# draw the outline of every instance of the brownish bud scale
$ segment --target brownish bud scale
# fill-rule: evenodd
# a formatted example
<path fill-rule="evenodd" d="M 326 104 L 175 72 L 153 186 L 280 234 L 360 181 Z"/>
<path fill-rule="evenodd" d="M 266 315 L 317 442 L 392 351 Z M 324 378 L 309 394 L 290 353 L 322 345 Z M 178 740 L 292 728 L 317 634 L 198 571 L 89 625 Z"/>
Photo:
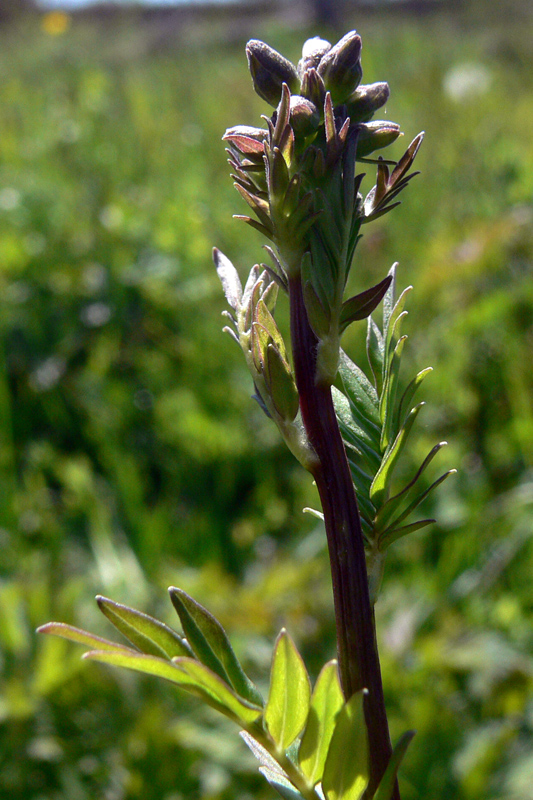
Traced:
<path fill-rule="evenodd" d="M 307 40 L 304 44 L 302 50 L 302 57 L 298 64 L 298 72 L 302 80 L 306 71 L 317 67 L 323 57 L 331 48 L 331 43 L 317 36 Z"/>
<path fill-rule="evenodd" d="M 359 122 L 368 122 L 379 108 L 383 107 L 389 98 L 390 92 L 388 83 L 384 82 L 378 82 L 372 84 L 359 86 L 346 102 L 347 113 L 353 124 Z"/>
<path fill-rule="evenodd" d="M 244 155 L 254 156 L 258 154 L 262 154 L 264 149 L 263 144 L 267 137 L 268 133 L 266 130 L 254 127 L 242 125 L 238 125 L 231 128 L 227 129 L 222 139 L 231 142 Z"/>
<path fill-rule="evenodd" d="M 320 123 L 320 115 L 318 110 L 312 102 L 304 97 L 297 95 L 292 95 L 290 101 L 290 122 L 296 136 L 300 136 L 304 137 L 315 133 Z"/>
<path fill-rule="evenodd" d="M 286 83 L 291 91 L 297 91 L 299 84 L 298 74 L 293 64 L 274 49 L 265 43 L 258 40 L 250 40 L 246 46 L 246 53 L 255 91 L 263 99 L 275 108 L 279 105 L 281 97 L 283 83 Z"/>
<path fill-rule="evenodd" d="M 395 123 L 384 121 L 374 121 L 367 123 L 362 123 L 356 126 L 358 132 L 357 147 L 357 158 L 363 158 L 369 155 L 376 150 L 383 148 L 389 145 L 397 139 L 401 135 L 400 126 Z"/>
<path fill-rule="evenodd" d="M 317 68 L 318 72 L 323 79 L 327 90 L 330 91 L 334 105 L 344 103 L 357 88 L 362 78 L 362 70 L 360 59 L 362 45 L 361 38 L 356 32 L 352 31 L 346 35 L 323 56 Z"/>

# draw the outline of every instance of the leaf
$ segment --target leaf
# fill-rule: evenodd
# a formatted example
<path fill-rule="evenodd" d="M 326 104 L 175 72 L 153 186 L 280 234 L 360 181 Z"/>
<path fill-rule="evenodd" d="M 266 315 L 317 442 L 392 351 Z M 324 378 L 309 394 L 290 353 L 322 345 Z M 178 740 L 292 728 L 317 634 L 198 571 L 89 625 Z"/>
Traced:
<path fill-rule="evenodd" d="M 332 737 L 325 764 L 322 785 L 327 800 L 361 800 L 368 785 L 369 780 L 368 767 L 368 740 L 363 706 L 365 690 L 354 694 L 346 704 L 340 710 Z"/>
<path fill-rule="evenodd" d="M 86 659 L 108 664 L 159 677 L 167 680 L 198 696 L 207 703 L 242 726 L 251 725 L 261 714 L 261 708 L 248 703 L 237 696 L 228 685 L 204 665 L 194 659 L 186 658 L 176 658 L 169 662 L 163 659 L 126 650 L 118 651 L 91 651 L 82 656 Z"/>
<path fill-rule="evenodd" d="M 213 258 L 219 278 L 221 282 L 226 299 L 229 305 L 236 311 L 239 310 L 242 297 L 242 285 L 236 269 L 230 260 L 217 248 L 213 248 Z"/>
<path fill-rule="evenodd" d="M 389 762 L 375 794 L 372 800 L 391 800 L 399 767 L 404 757 L 410 743 L 415 735 L 415 731 L 407 731 L 400 738 L 395 747 Z"/>
<path fill-rule="evenodd" d="M 304 800 L 303 796 L 298 791 L 289 780 L 277 772 L 272 770 L 267 767 L 260 767 L 259 771 L 284 800 Z"/>
<path fill-rule="evenodd" d="M 175 656 L 192 656 L 192 651 L 185 641 L 174 631 L 163 623 L 148 615 L 98 595 L 96 601 L 101 611 L 120 632 L 136 647 L 143 653 L 169 659 Z"/>
<path fill-rule="evenodd" d="M 281 749 L 286 750 L 300 732 L 305 724 L 308 714 L 311 691 L 309 678 L 303 661 L 293 641 L 284 628 L 277 638 L 272 661 L 269 694 L 264 713 L 264 719 L 266 727 L 277 746 Z"/>
<path fill-rule="evenodd" d="M 246 731 L 240 731 L 239 734 L 254 756 L 259 762 L 261 766 L 266 767 L 273 772 L 276 772 L 284 777 L 288 777 L 276 760 L 270 754 L 263 745 L 262 745 L 250 734 Z"/>
<path fill-rule="evenodd" d="M 367 419 L 373 422 L 376 426 L 380 426 L 378 397 L 375 389 L 361 369 L 341 350 L 339 362 L 339 373 L 341 377 L 346 394 L 351 402 L 362 414 Z"/>
<path fill-rule="evenodd" d="M 332 660 L 325 665 L 318 676 L 311 699 L 311 703 L 306 725 L 299 749 L 298 757 L 300 768 L 309 781 L 314 785 L 322 779 L 326 759 L 337 716 L 344 702 L 339 680 L 337 660 Z"/>
<path fill-rule="evenodd" d="M 386 371 L 383 389 L 380 401 L 380 416 L 382 423 L 380 446 L 381 451 L 385 452 L 395 428 L 396 416 L 396 397 L 401 359 L 403 348 L 408 337 L 403 335 L 396 343 L 390 364 Z"/>
<path fill-rule="evenodd" d="M 395 302 L 396 276 L 396 270 L 398 266 L 398 262 L 395 262 L 390 269 L 389 274 L 392 278 L 392 280 L 383 302 L 383 333 L 386 332 Z"/>
<path fill-rule="evenodd" d="M 174 587 L 170 587 L 169 592 L 171 600 L 179 616 L 185 636 L 193 651 L 199 660 L 233 687 L 238 694 L 252 703 L 263 706 L 263 700 L 258 690 L 245 674 L 232 648 L 226 633 L 222 626 L 210 612 L 181 589 Z"/>
<path fill-rule="evenodd" d="M 433 367 L 427 367 L 419 372 L 409 384 L 403 393 L 399 404 L 398 417 L 400 424 L 401 424 L 405 415 L 410 409 L 409 407 L 419 386 L 427 375 L 433 371 Z"/>
<path fill-rule="evenodd" d="M 382 552 L 394 542 L 406 535 L 412 532 L 419 530 L 428 525 L 436 522 L 436 519 L 425 519 L 397 528 L 391 528 L 389 529 L 379 537 L 379 548 Z"/>
<path fill-rule="evenodd" d="M 293 422 L 299 410 L 299 395 L 289 365 L 273 344 L 268 344 L 266 352 L 265 375 L 267 380 L 271 398 L 278 414 L 287 422 Z"/>
<path fill-rule="evenodd" d="M 381 395 L 383 382 L 383 369 L 384 347 L 383 337 L 381 332 L 373 319 L 369 317 L 367 323 L 367 335 L 366 344 L 367 356 L 372 372 L 374 379 L 374 384 L 378 395 Z"/>
<path fill-rule="evenodd" d="M 353 321 L 365 319 L 374 311 L 386 292 L 393 278 L 389 274 L 386 278 L 376 285 L 353 297 L 343 303 L 340 316 L 339 325 L 341 334 Z"/>
<path fill-rule="evenodd" d="M 92 648 L 96 648 L 101 651 L 105 650 L 114 651 L 119 650 L 124 651 L 137 652 L 125 646 L 92 634 L 83 630 L 67 624 L 58 622 L 50 622 L 36 629 L 38 633 L 43 633 L 57 636 Z"/>
<path fill-rule="evenodd" d="M 381 465 L 374 478 L 370 491 L 370 498 L 374 504 L 378 509 L 388 498 L 388 494 L 393 471 L 399 456 L 420 410 L 426 404 L 420 403 L 412 409 L 399 433 L 383 459 Z"/>

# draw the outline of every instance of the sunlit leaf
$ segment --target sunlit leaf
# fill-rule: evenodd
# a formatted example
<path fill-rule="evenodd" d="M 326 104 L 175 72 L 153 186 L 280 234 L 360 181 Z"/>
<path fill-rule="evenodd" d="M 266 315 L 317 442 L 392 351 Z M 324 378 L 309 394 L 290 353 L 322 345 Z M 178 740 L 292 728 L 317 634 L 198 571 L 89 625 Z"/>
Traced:
<path fill-rule="evenodd" d="M 258 690 L 245 674 L 235 655 L 224 628 L 209 611 L 182 590 L 172 586 L 169 590 L 171 599 L 180 619 L 185 636 L 193 651 L 199 660 L 233 687 L 238 694 L 252 703 L 262 705 L 262 699 Z"/>
<path fill-rule="evenodd" d="M 323 668 L 318 677 L 312 694 L 310 708 L 298 755 L 301 770 L 313 785 L 322 779 L 323 771 L 337 716 L 344 702 L 338 675 L 338 668 L 337 661 L 330 661 Z"/>
<path fill-rule="evenodd" d="M 338 714 L 325 764 L 322 785 L 327 800 L 361 800 L 368 785 L 369 777 L 369 764 L 368 740 L 364 712 L 364 692 L 356 692 L 341 709 Z"/>
<path fill-rule="evenodd" d="M 143 653 L 170 659 L 175 656 L 192 656 L 192 652 L 185 641 L 174 631 L 170 627 L 148 615 L 98 595 L 96 599 L 101 611 L 122 634 L 136 647 Z"/>
<path fill-rule="evenodd" d="M 306 722 L 309 706 L 311 692 L 310 683 L 306 668 L 300 655 L 293 641 L 286 631 L 282 630 L 277 639 L 274 651 L 271 670 L 269 696 L 265 707 L 264 718 L 267 729 L 275 742 L 282 749 L 287 749 L 301 731 Z"/>

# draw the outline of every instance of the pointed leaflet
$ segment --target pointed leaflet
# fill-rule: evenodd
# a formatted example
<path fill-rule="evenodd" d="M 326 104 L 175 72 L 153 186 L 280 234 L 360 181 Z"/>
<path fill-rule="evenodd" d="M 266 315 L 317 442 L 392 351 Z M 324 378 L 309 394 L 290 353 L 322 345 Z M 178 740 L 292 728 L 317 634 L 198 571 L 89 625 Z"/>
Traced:
<path fill-rule="evenodd" d="M 392 474 L 398 458 L 420 410 L 425 404 L 421 403 L 412 409 L 399 433 L 384 457 L 380 467 L 374 478 L 370 492 L 370 498 L 376 507 L 379 508 L 388 499 Z"/>
<path fill-rule="evenodd" d="M 237 693 L 247 700 L 258 705 L 263 706 L 263 701 L 258 690 L 245 674 L 235 655 L 225 631 L 222 626 L 214 616 L 182 590 L 175 587 L 170 587 L 169 592 L 172 603 L 178 614 L 187 640 L 198 659 L 233 687 Z"/>
<path fill-rule="evenodd" d="M 217 710 L 243 726 L 250 725 L 262 714 L 260 708 L 244 701 L 235 694 L 228 685 L 204 665 L 194 659 L 186 658 L 176 658 L 170 662 L 160 658 L 125 650 L 111 651 L 94 651 L 84 654 L 84 658 L 163 678 L 193 693 Z"/>
<path fill-rule="evenodd" d="M 344 702 L 339 680 L 337 661 L 333 660 L 325 665 L 319 675 L 313 691 L 308 718 L 300 746 L 298 756 L 300 768 L 310 783 L 314 785 L 322 779 L 326 759 L 337 716 Z"/>
<path fill-rule="evenodd" d="M 368 785 L 369 778 L 368 769 L 369 754 L 367 733 L 363 707 L 365 690 L 354 694 L 346 704 L 340 710 L 332 737 L 325 765 L 322 786 L 327 800 L 361 800 Z"/>
<path fill-rule="evenodd" d="M 339 322 L 339 326 L 341 334 L 346 329 L 351 322 L 367 318 L 377 306 L 386 292 L 393 278 L 389 275 L 378 284 L 351 298 L 343 303 Z"/>
<path fill-rule="evenodd" d="M 37 632 L 54 635 L 101 651 L 105 650 L 114 651 L 118 650 L 135 653 L 132 649 L 95 635 L 67 624 L 58 622 L 51 622 L 37 628 Z"/>
<path fill-rule="evenodd" d="M 435 523 L 436 519 L 424 519 L 401 527 L 388 529 L 385 533 L 379 536 L 379 550 L 382 551 L 386 550 L 391 544 L 409 533 L 419 530 L 428 525 Z"/>
<path fill-rule="evenodd" d="M 380 426 L 378 397 L 375 389 L 360 368 L 341 350 L 339 364 L 339 373 L 341 377 L 345 392 L 351 402 L 360 412 L 363 417 L 372 422 L 377 426 Z"/>
<path fill-rule="evenodd" d="M 120 632 L 136 647 L 143 653 L 169 659 L 175 656 L 192 656 L 192 651 L 185 641 L 174 631 L 163 623 L 148 615 L 98 595 L 96 599 L 101 611 Z"/>
<path fill-rule="evenodd" d="M 391 800 L 399 767 L 410 743 L 415 735 L 415 731 L 406 731 L 401 737 L 396 745 L 378 788 L 372 800 Z"/>
<path fill-rule="evenodd" d="M 269 694 L 264 713 L 264 719 L 267 730 L 278 747 L 283 750 L 287 749 L 301 731 L 307 718 L 311 691 L 309 678 L 303 661 L 294 643 L 284 628 L 279 635 L 275 647 L 272 662 Z"/>
<path fill-rule="evenodd" d="M 279 415 L 287 422 L 293 422 L 299 410 L 299 395 L 288 363 L 281 355 L 278 349 L 272 344 L 268 344 L 266 351 L 265 376 L 272 401 Z"/>
<path fill-rule="evenodd" d="M 419 479 L 427 467 L 440 450 L 448 443 L 441 442 L 434 446 L 426 457 L 413 478 L 399 493 L 392 497 L 379 509 L 375 522 L 377 530 L 385 530 L 388 526 L 394 515 L 405 502 L 411 502 L 414 496 L 418 492 L 418 488 L 415 488 Z M 409 513 L 418 505 L 422 498 L 416 500 L 416 504 L 410 507 Z M 397 519 L 394 524 L 400 521 Z"/>
<path fill-rule="evenodd" d="M 381 395 L 383 383 L 383 366 L 384 346 L 383 337 L 381 332 L 373 319 L 369 316 L 368 321 L 366 345 L 367 356 L 374 379 L 374 385 L 378 395 Z"/>

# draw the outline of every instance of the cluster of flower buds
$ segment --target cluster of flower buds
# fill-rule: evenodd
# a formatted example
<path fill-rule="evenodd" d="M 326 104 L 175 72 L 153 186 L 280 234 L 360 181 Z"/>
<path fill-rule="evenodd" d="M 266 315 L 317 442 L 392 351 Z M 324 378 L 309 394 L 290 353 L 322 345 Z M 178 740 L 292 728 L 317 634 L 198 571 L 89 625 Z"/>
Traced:
<path fill-rule="evenodd" d="M 349 323 L 371 313 L 387 289 L 387 279 L 347 301 L 343 296 L 362 224 L 384 214 L 397 204 L 391 202 L 406 185 L 414 173 L 407 174 L 420 144 L 421 136 L 417 137 L 391 174 L 384 159 L 377 159 L 378 173 L 376 185 L 365 198 L 358 192 L 363 175 L 356 175 L 356 161 L 365 161 L 376 151 L 394 142 L 400 135 L 400 127 L 393 122 L 372 120 L 373 114 L 387 102 L 390 89 L 385 82 L 362 85 L 361 37 L 353 30 L 334 45 L 316 36 L 304 44 L 300 61 L 296 66 L 264 42 L 252 39 L 245 48 L 255 91 L 275 109 L 263 128 L 238 125 L 226 131 L 225 135 L 235 186 L 252 211 L 252 216 L 239 216 L 273 243 L 276 255 L 274 275 L 278 284 L 290 294 L 291 282 L 301 282 L 309 322 L 318 340 L 317 382 L 333 384 L 337 370 L 341 335 Z"/>

